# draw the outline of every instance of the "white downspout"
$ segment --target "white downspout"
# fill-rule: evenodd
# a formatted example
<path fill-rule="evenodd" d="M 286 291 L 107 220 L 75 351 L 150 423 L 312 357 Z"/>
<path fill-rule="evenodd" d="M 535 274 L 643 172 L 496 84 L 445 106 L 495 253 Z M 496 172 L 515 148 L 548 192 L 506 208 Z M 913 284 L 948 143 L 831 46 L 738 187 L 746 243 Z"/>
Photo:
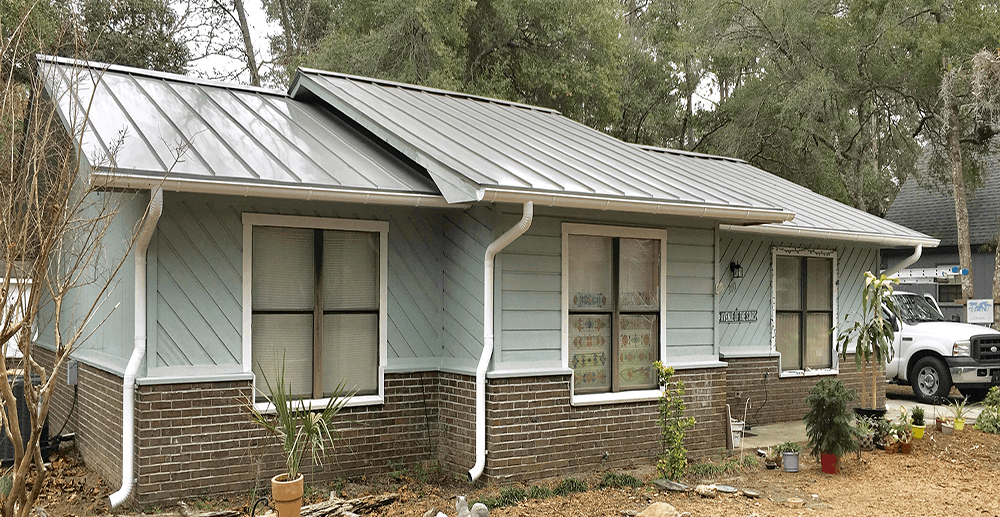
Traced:
<path fill-rule="evenodd" d="M 921 257 L 922 251 L 922 244 L 915 245 L 914 253 L 904 259 L 894 267 L 887 270 L 883 273 L 886 277 L 890 277 L 896 274 L 903 269 L 909 266 L 915 262 Z"/>
<path fill-rule="evenodd" d="M 486 374 L 492 356 L 494 345 L 494 259 L 497 254 L 517 238 L 526 232 L 531 224 L 533 216 L 533 203 L 529 201 L 523 204 L 523 215 L 520 221 L 488 246 L 485 254 L 484 285 L 484 346 L 476 371 L 476 413 L 475 432 L 476 462 L 468 473 L 469 482 L 474 482 L 479 478 L 485 468 L 486 454 Z"/>
<path fill-rule="evenodd" d="M 125 371 L 123 382 L 122 465 L 122 484 L 120 489 L 109 496 L 110 505 L 113 510 L 121 505 L 131 494 L 134 483 L 134 393 L 136 376 L 145 353 L 146 343 L 146 254 L 149 242 L 162 212 L 163 202 L 162 189 L 154 189 L 152 194 L 146 219 L 137 238 L 133 249 L 135 254 L 134 304 L 134 348 Z"/>

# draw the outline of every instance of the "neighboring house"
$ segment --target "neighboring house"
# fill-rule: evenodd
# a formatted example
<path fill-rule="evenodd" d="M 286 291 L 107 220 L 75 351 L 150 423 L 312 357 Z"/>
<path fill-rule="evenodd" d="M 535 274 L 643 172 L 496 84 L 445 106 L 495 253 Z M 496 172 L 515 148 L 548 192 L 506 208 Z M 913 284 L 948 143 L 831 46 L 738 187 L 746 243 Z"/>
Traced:
<path fill-rule="evenodd" d="M 921 186 L 915 173 L 905 182 L 885 216 L 886 219 L 924 233 L 940 240 L 938 248 L 923 250 L 921 257 L 908 268 L 939 268 L 959 266 L 954 196 L 930 185 Z M 985 162 L 983 184 L 969 195 L 967 202 L 974 288 L 976 299 L 991 298 L 996 255 L 994 249 L 1000 229 L 1000 156 L 995 156 Z M 933 283 L 911 283 L 904 280 L 899 288 L 914 292 L 931 294 L 937 299 L 946 318 L 965 321 L 966 317 L 959 276 L 952 276 Z M 883 268 L 889 267 L 913 253 L 913 249 L 886 247 L 882 250 Z"/>
<path fill-rule="evenodd" d="M 859 308 L 865 272 L 878 268 L 880 244 L 935 246 L 937 240 L 823 197 L 738 160 L 627 144 L 545 109 L 451 92 L 311 70 L 298 70 L 288 94 L 134 69 L 82 64 L 56 58 L 39 58 L 51 95 L 67 116 L 74 98 L 62 95 L 74 83 L 82 100 L 94 96 L 89 129 L 79 144 L 88 158 L 108 155 L 103 145 L 127 128 L 115 169 L 84 164 L 85 173 L 128 205 L 115 224 L 127 236 L 151 198 L 148 247 L 141 242 L 114 295 L 119 308 L 75 357 L 81 363 L 72 429 L 86 463 L 112 483 L 135 479 L 132 495 L 141 504 L 209 493 L 244 491 L 281 468 L 274 441 L 250 423 L 240 405 L 263 373 L 271 379 L 282 365 L 296 395 L 321 402 L 340 380 L 358 390 L 341 422 L 342 441 L 325 469 L 311 468 L 310 482 L 388 471 L 401 465 L 437 464 L 444 472 L 502 482 L 651 463 L 659 450 L 656 359 L 674 367 L 686 386 L 687 411 L 698 420 L 685 441 L 694 458 L 726 448 L 726 402 L 740 415 L 750 398 L 752 424 L 801 418 L 806 392 L 820 377 L 834 376 L 859 386 L 852 358 L 838 359 L 829 328 Z M 70 410 L 72 390 L 60 385 L 52 417 L 61 422 Z M 170 172 L 175 141 L 188 149 Z"/>

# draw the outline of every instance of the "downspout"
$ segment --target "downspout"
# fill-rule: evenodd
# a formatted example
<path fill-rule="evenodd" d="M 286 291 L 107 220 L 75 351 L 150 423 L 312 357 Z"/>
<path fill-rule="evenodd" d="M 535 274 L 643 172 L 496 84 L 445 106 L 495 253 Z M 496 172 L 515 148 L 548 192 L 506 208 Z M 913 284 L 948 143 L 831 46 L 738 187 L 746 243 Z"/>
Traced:
<path fill-rule="evenodd" d="M 886 277 L 890 277 L 896 274 L 903 269 L 909 266 L 915 262 L 921 257 L 922 251 L 922 243 L 915 246 L 913 254 L 905 258 L 894 267 L 887 270 L 883 273 Z"/>
<path fill-rule="evenodd" d="M 134 348 L 124 374 L 123 385 L 122 460 L 122 484 L 120 489 L 109 496 L 110 506 L 113 510 L 121 505 L 131 494 L 134 484 L 134 396 L 136 376 L 145 353 L 146 343 L 146 254 L 150 240 L 163 209 L 163 195 L 161 189 L 154 189 L 152 194 L 146 219 L 137 237 L 134 249 L 135 257 L 134 302 Z"/>
<path fill-rule="evenodd" d="M 523 215 L 520 221 L 488 246 L 485 254 L 484 273 L 484 346 L 476 371 L 476 413 L 475 432 L 476 462 L 468 473 L 469 482 L 474 482 L 479 478 L 485 468 L 486 454 L 486 373 L 492 357 L 494 345 L 494 262 L 495 256 L 518 237 L 525 233 L 531 225 L 533 214 L 533 203 L 529 201 L 523 204 Z"/>

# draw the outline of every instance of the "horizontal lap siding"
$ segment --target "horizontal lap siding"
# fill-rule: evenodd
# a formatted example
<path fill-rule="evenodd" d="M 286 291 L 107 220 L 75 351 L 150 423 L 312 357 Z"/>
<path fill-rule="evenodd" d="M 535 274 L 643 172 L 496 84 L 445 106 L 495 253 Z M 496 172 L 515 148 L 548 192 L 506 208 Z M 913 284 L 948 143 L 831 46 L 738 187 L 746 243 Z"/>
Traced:
<path fill-rule="evenodd" d="M 498 341 L 498 363 L 531 363 L 536 367 L 560 367 L 561 356 L 562 222 L 581 222 L 581 218 L 537 212 L 527 233 L 510 244 L 503 252 L 500 260 L 501 324 Z M 667 227 L 667 274 L 664 286 L 667 296 L 665 311 L 668 355 L 712 354 L 714 350 L 714 230 L 707 229 Z M 595 224 L 638 226 L 650 228 L 663 228 L 662 220 L 651 216 L 602 214 L 610 219 Z M 501 230 L 514 226 L 521 216 L 519 211 L 504 212 Z"/>
<path fill-rule="evenodd" d="M 327 203 L 307 203 L 166 193 L 165 207 L 152 244 L 150 261 L 157 266 L 150 282 L 156 296 L 150 309 L 153 314 L 149 366 L 162 368 L 196 366 L 238 365 L 242 358 L 242 294 L 243 212 L 367 220 L 386 220 L 390 223 L 388 249 L 388 350 L 390 364 L 413 358 L 430 358 L 439 355 L 441 348 L 443 278 L 441 253 L 442 229 L 440 212 L 428 210 L 390 209 Z"/>

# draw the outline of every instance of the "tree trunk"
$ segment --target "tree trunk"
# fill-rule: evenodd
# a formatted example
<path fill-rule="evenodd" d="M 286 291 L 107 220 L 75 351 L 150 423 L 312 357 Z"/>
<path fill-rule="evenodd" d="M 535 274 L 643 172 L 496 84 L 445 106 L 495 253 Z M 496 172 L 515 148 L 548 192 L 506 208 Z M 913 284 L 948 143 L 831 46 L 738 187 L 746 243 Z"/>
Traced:
<path fill-rule="evenodd" d="M 994 274 L 993 273 L 992 295 L 994 306 L 994 319 L 993 328 L 1000 330 L 1000 232 L 998 232 L 998 242 L 996 248 L 996 254 Z"/>
<path fill-rule="evenodd" d="M 260 87 L 261 83 L 253 46 L 244 6 L 243 0 L 234 0 L 234 8 L 237 13 L 245 49 L 247 64 L 250 73 L 251 81 L 251 85 Z"/>
<path fill-rule="evenodd" d="M 947 136 L 946 143 L 950 166 L 953 189 L 957 234 L 960 267 L 969 270 L 969 275 L 962 275 L 962 295 L 965 300 L 974 298 L 974 294 L 971 252 L 969 232 L 969 222 L 964 181 L 960 140 L 959 108 L 956 102 L 952 100 L 946 108 L 947 128 Z M 948 95 L 951 99 L 955 99 L 953 95 Z"/>

